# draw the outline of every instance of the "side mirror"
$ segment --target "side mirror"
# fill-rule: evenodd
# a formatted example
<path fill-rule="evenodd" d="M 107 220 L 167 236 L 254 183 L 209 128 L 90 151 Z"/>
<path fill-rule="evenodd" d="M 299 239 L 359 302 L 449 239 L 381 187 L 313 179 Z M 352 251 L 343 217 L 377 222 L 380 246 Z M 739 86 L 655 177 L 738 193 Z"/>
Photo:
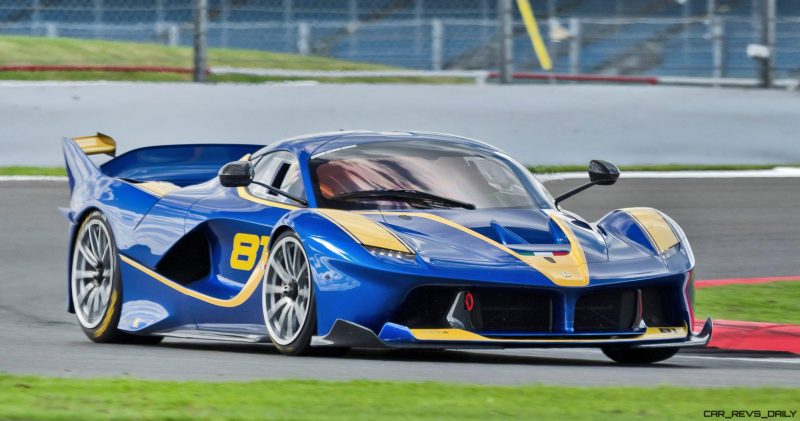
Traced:
<path fill-rule="evenodd" d="M 607 161 L 599 160 L 591 160 L 588 171 L 589 176 L 592 183 L 600 185 L 611 185 L 615 183 L 620 176 L 620 172 L 617 166 Z"/>
<path fill-rule="evenodd" d="M 555 204 L 557 205 L 564 200 L 594 185 L 611 185 L 615 183 L 620 176 L 620 172 L 617 166 L 609 162 L 601 160 L 591 160 L 588 171 L 590 182 L 566 192 L 560 195 L 555 198 Z"/>
<path fill-rule="evenodd" d="M 219 171 L 218 175 L 221 185 L 225 187 L 244 187 L 250 185 L 252 182 L 254 174 L 252 164 L 248 161 L 235 161 L 224 165 Z"/>

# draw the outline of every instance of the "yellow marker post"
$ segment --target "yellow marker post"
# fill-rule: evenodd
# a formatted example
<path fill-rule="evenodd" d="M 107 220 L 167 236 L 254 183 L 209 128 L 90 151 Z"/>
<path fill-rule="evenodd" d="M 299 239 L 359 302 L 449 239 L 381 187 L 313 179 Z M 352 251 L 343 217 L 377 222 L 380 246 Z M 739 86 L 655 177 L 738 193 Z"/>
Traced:
<path fill-rule="evenodd" d="M 535 52 L 542 68 L 543 69 L 548 71 L 552 69 L 552 61 L 539 31 L 532 8 L 530 4 L 529 0 L 516 0 L 519 9 L 521 14 L 527 31 Z"/>

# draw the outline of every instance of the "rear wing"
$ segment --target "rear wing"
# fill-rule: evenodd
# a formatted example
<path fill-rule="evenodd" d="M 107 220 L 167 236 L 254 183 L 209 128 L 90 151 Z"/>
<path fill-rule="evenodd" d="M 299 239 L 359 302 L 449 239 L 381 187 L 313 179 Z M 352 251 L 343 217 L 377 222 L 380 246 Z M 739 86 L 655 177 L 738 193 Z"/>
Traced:
<path fill-rule="evenodd" d="M 97 135 L 72 138 L 63 137 L 63 150 L 69 182 L 70 192 L 74 191 L 75 187 L 83 184 L 88 180 L 95 180 L 103 175 L 99 168 L 89 159 L 89 155 L 100 154 L 107 154 L 113 157 L 116 153 L 116 143 L 113 138 L 97 132 Z"/>
<path fill-rule="evenodd" d="M 64 154 L 70 183 L 70 191 L 90 180 L 96 180 L 102 177 L 110 177 L 133 183 L 156 182 L 170 183 L 180 187 L 201 183 L 216 177 L 218 170 L 226 163 L 237 160 L 262 148 L 262 145 L 240 144 L 185 144 L 150 146 L 132 150 L 116 156 L 117 142 L 108 135 L 98 133 L 94 135 L 63 139 Z M 88 156 L 97 154 L 106 154 L 114 158 L 98 167 Z"/>
<path fill-rule="evenodd" d="M 76 137 L 72 139 L 86 155 L 106 154 L 112 157 L 116 157 L 116 147 L 117 145 L 115 140 L 109 136 L 98 132 L 96 135 L 90 136 Z"/>

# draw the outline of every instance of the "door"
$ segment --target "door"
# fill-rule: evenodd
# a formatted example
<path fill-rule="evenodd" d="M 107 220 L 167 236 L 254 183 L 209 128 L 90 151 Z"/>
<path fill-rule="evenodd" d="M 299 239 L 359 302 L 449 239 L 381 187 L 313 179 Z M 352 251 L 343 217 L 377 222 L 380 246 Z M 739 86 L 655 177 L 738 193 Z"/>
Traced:
<path fill-rule="evenodd" d="M 229 188 L 221 187 L 213 194 L 195 204 L 191 209 L 186 223 L 203 232 L 209 244 L 211 261 L 210 275 L 206 280 L 196 283 L 194 289 L 217 300 L 208 301 L 198 300 L 192 311 L 197 327 L 202 330 L 235 333 L 252 333 L 265 331 L 261 309 L 260 285 L 267 254 L 267 247 L 273 227 L 279 219 L 301 205 L 283 196 L 275 194 L 263 187 L 253 184 L 249 187 Z M 286 151 L 275 151 L 254 159 L 254 180 L 274 187 L 301 198 L 306 197 L 297 158 L 291 153 Z"/>

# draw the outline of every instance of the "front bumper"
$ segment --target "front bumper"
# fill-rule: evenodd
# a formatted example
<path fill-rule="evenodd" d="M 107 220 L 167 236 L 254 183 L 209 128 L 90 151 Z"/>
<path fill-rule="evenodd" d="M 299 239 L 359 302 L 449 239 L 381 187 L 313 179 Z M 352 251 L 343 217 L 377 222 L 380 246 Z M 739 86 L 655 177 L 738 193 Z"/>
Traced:
<path fill-rule="evenodd" d="M 314 336 L 310 345 L 318 347 L 345 347 L 383 349 L 388 348 L 483 349 L 522 348 L 573 347 L 624 347 L 643 348 L 666 347 L 702 347 L 708 343 L 712 335 L 713 321 L 709 316 L 700 332 L 696 334 L 685 326 L 677 327 L 649 327 L 640 333 L 629 335 L 574 335 L 566 334 L 558 336 L 513 338 L 491 338 L 461 329 L 413 329 L 392 323 L 386 323 L 378 334 L 367 328 L 354 323 L 339 319 L 326 336 Z"/>

